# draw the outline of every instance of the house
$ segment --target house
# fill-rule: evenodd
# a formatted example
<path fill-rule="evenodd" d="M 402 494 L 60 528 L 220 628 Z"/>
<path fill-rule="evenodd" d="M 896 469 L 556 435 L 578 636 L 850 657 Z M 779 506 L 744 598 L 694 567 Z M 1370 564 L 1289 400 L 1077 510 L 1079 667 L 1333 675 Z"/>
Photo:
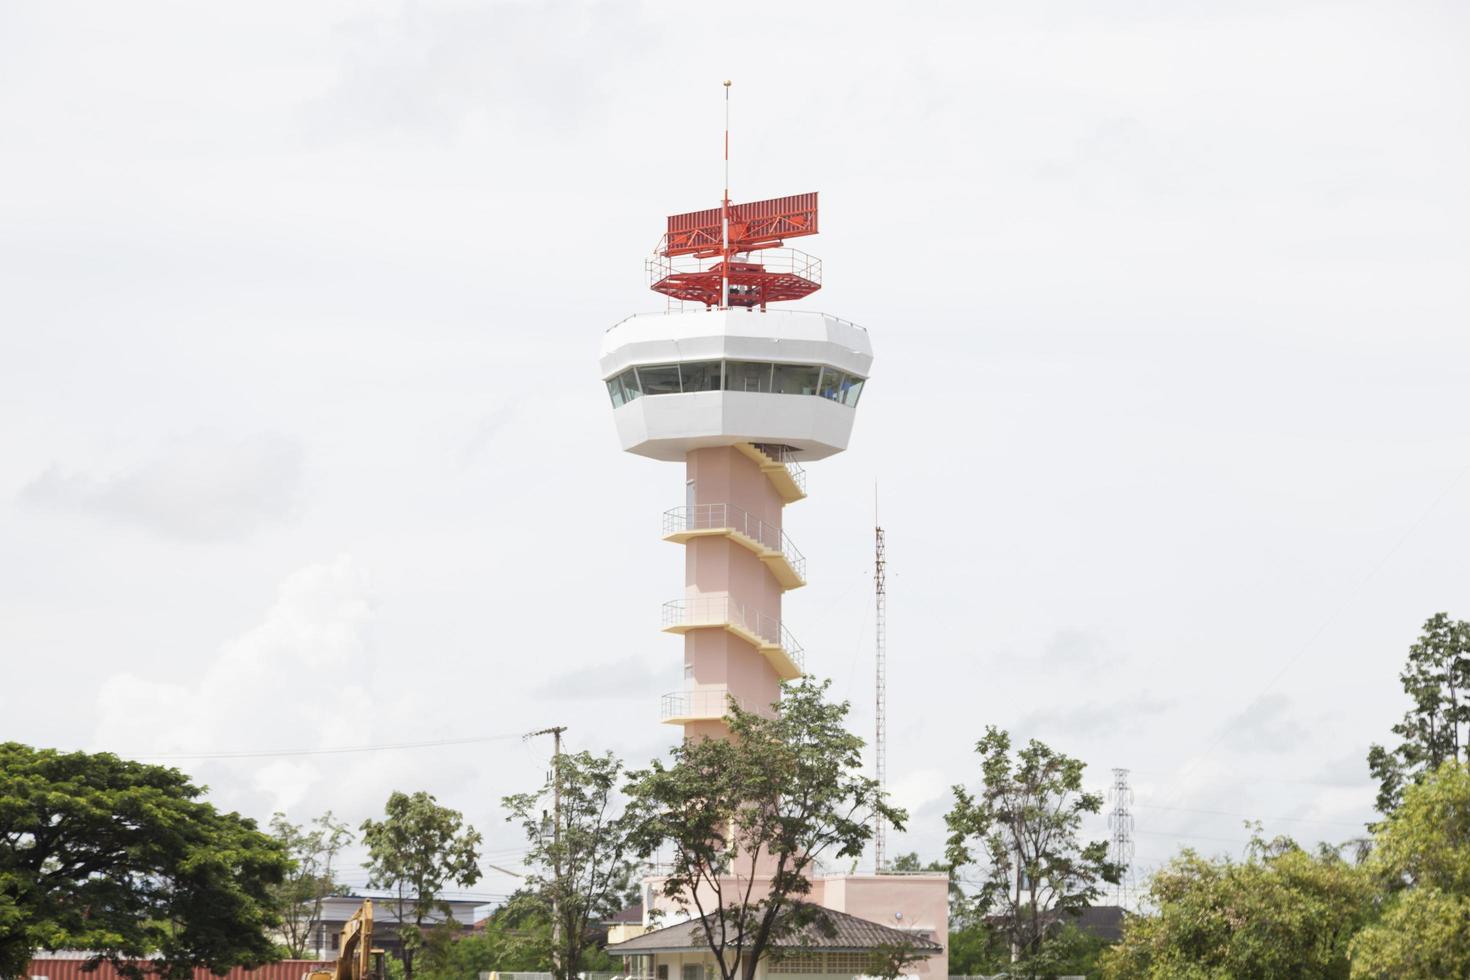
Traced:
<path fill-rule="evenodd" d="M 322 914 L 310 947 L 319 959 L 336 960 L 341 931 L 366 898 L 372 899 L 374 904 L 374 928 L 373 945 L 394 955 L 401 947 L 398 936 L 397 902 L 391 896 L 348 894 L 328 897 L 323 901 Z M 481 901 L 465 900 L 445 900 L 454 923 L 461 929 L 471 929 L 477 918 L 476 910 L 485 904 Z M 436 908 L 426 918 L 425 927 L 443 924 L 447 920 L 441 908 Z M 405 918 L 411 922 L 411 912 L 405 910 Z"/>
<path fill-rule="evenodd" d="M 806 977 L 863 976 L 873 972 L 873 953 L 886 948 L 907 947 L 927 959 L 942 958 L 945 948 L 925 931 L 885 925 L 829 908 L 820 910 L 826 927 L 809 927 L 792 936 L 776 940 L 757 967 L 756 980 L 801 980 Z M 686 921 L 650 931 L 607 947 L 607 953 L 624 957 L 629 977 L 651 980 L 711 980 L 720 976 L 714 956 L 706 941 L 706 919 Z"/>

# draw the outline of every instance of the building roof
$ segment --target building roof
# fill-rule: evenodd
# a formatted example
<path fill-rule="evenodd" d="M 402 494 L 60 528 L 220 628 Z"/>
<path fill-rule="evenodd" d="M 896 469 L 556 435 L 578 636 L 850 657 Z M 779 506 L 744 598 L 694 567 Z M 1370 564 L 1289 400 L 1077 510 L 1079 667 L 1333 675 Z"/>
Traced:
<path fill-rule="evenodd" d="M 603 921 L 610 923 L 619 923 L 624 924 L 641 923 L 643 919 L 643 902 L 633 902 Z"/>
<path fill-rule="evenodd" d="M 921 933 L 893 928 L 833 909 L 821 909 L 832 929 L 806 928 L 794 935 L 781 938 L 771 944 L 772 948 L 796 951 L 808 950 L 862 952 L 886 945 L 907 944 L 924 953 L 942 953 L 942 946 Z M 617 944 L 607 945 L 606 952 L 619 955 L 698 950 L 707 948 L 702 920 L 691 920 L 665 927 Z"/>

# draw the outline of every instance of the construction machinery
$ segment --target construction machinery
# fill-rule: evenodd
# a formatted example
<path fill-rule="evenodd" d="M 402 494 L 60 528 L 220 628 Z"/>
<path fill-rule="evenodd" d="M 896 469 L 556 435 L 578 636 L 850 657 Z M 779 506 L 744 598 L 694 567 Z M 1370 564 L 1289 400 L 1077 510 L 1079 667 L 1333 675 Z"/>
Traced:
<path fill-rule="evenodd" d="M 384 980 L 384 950 L 372 947 L 373 923 L 372 901 L 366 898 L 358 910 L 344 926 L 339 939 L 339 955 L 332 969 L 315 970 L 304 974 L 302 980 Z"/>

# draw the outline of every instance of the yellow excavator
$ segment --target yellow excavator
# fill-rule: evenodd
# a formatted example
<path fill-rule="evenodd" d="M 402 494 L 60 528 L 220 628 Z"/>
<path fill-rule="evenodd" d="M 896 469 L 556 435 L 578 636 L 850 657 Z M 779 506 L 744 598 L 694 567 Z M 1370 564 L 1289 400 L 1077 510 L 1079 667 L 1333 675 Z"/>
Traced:
<path fill-rule="evenodd" d="M 373 920 L 372 901 L 366 898 L 359 909 L 344 926 L 339 939 L 339 955 L 333 969 L 314 970 L 303 975 L 302 980 L 385 980 L 384 963 L 385 950 L 372 948 Z"/>

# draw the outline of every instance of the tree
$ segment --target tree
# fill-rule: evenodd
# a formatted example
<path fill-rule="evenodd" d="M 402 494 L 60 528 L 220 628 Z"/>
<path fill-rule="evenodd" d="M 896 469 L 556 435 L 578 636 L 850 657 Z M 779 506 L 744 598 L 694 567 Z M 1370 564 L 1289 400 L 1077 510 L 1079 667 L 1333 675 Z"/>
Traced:
<path fill-rule="evenodd" d="M 1122 941 L 1102 955 L 1103 976 L 1109 980 L 1269 980 L 1288 976 L 1300 980 L 1342 980 L 1349 976 L 1348 945 L 1355 931 L 1372 915 L 1375 891 L 1371 878 L 1360 868 L 1347 863 L 1330 847 L 1311 855 L 1286 837 L 1267 842 L 1255 835 L 1243 862 L 1205 858 L 1187 848 L 1151 879 L 1149 895 L 1158 912 L 1127 919 Z"/>
<path fill-rule="evenodd" d="M 1351 942 L 1353 980 L 1385 978 L 1429 978 L 1470 976 L 1470 767 L 1448 759 L 1416 785 L 1408 786 L 1400 806 L 1379 828 L 1368 869 L 1390 894 L 1382 919 L 1364 929 Z"/>
<path fill-rule="evenodd" d="M 677 907 L 696 916 L 723 980 L 753 980 L 760 960 L 782 939 L 831 928 L 818 907 L 801 900 L 812 890 L 808 872 L 824 853 L 835 859 L 859 857 L 872 834 L 871 821 L 876 813 L 901 830 L 907 815 L 887 802 L 877 782 L 863 775 L 862 740 L 842 727 L 849 705 L 824 700 L 829 684 L 804 680 L 784 685 L 775 716 L 755 714 L 730 701 L 729 739 L 691 738 L 672 748 L 670 766 L 656 761 L 648 770 L 631 775 L 629 808 L 640 816 L 632 837 L 638 853 L 646 858 L 665 845 L 672 854 L 661 893 Z"/>
<path fill-rule="evenodd" d="M 1452 621 L 1446 613 L 1437 613 L 1424 623 L 1420 638 L 1411 647 L 1400 680 L 1413 705 L 1393 731 L 1402 741 L 1392 749 L 1377 744 L 1371 745 L 1367 760 L 1372 774 L 1381 783 L 1376 806 L 1385 816 L 1397 809 L 1406 785 L 1418 781 L 1446 760 L 1470 760 L 1470 622 Z"/>
<path fill-rule="evenodd" d="M 478 850 L 482 835 L 464 823 L 460 812 L 438 805 L 434 796 L 422 791 L 410 795 L 394 791 L 387 801 L 384 821 L 367 820 L 360 826 L 370 859 L 363 865 L 369 870 L 368 886 L 386 889 L 393 893 L 387 904 L 397 921 L 405 979 L 412 980 L 415 954 L 424 943 L 424 924 L 439 909 L 448 917 L 450 909 L 439 895 L 451 883 L 465 888 L 480 880 Z"/>
<path fill-rule="evenodd" d="M 581 970 L 593 923 L 619 910 L 636 865 L 630 856 L 630 820 L 615 803 L 623 765 L 611 754 L 597 756 L 587 752 L 557 756 L 549 781 L 535 792 L 506 797 L 503 802 L 510 815 L 506 819 L 519 821 L 531 845 L 524 862 L 531 871 L 525 878 L 528 899 L 548 917 L 556 916 L 556 927 L 551 952 L 552 973 L 559 980 L 566 980 Z"/>
<path fill-rule="evenodd" d="M 290 823 L 283 812 L 275 812 L 270 821 L 271 835 L 280 843 L 293 864 L 283 881 L 272 889 L 274 904 L 282 923 L 281 930 L 288 956 L 297 959 L 304 958 L 320 922 L 324 899 L 342 888 L 336 882 L 332 868 L 336 857 L 354 839 L 346 824 L 335 821 L 330 810 L 305 827 Z"/>
<path fill-rule="evenodd" d="M 23 976 L 35 949 L 88 948 L 130 977 L 146 972 L 136 961 L 148 957 L 146 969 L 170 978 L 191 977 L 196 965 L 221 973 L 236 965 L 254 966 L 275 958 L 277 950 L 269 935 L 276 921 L 269 891 L 284 876 L 289 862 L 280 845 L 258 830 L 254 822 L 233 813 L 221 813 L 202 799 L 204 791 L 178 770 L 123 760 L 112 754 L 64 753 L 11 742 L 0 744 L 0 976 Z"/>
<path fill-rule="evenodd" d="M 1010 947 L 1013 975 L 1044 976 L 1051 968 L 1052 952 L 1045 947 L 1066 914 L 1076 915 L 1102 893 L 1100 882 L 1117 882 L 1119 870 L 1107 860 L 1107 844 L 1103 840 L 1081 845 L 1078 836 L 1083 814 L 1100 812 L 1102 796 L 1081 791 L 1084 764 L 1032 739 L 1012 760 L 1010 735 L 990 725 L 975 748 L 981 759 L 983 790 L 975 797 L 962 784 L 954 787 L 955 805 L 945 818 L 949 831 L 947 858 L 955 868 L 982 860 L 982 880 L 968 901 L 972 920 L 982 919 L 997 926 Z"/>

